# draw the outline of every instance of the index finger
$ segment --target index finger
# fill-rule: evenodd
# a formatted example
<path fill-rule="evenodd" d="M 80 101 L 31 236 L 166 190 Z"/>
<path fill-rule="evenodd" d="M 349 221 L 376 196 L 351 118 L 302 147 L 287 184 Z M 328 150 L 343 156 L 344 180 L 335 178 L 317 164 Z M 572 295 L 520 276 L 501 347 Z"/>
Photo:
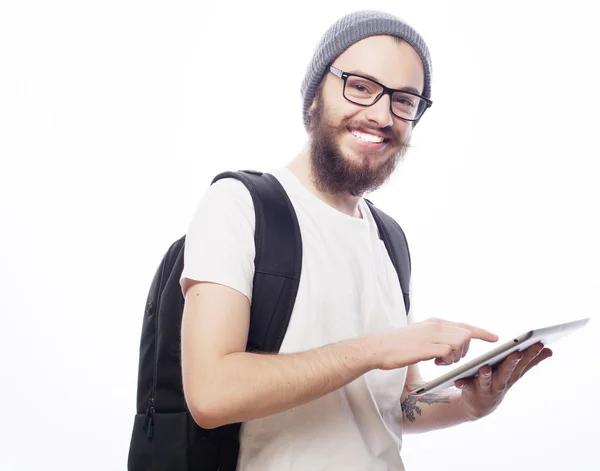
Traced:
<path fill-rule="evenodd" d="M 495 342 L 499 339 L 498 335 L 492 333 L 484 329 L 467 324 L 463 323 L 454 323 L 455 326 L 469 331 L 471 332 L 471 338 L 483 340 L 489 342 Z"/>

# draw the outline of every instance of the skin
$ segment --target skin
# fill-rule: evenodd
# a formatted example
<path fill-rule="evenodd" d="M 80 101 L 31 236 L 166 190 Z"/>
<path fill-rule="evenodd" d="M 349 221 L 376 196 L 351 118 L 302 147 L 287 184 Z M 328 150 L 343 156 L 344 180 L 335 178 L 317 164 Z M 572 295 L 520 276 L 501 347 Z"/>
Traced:
<path fill-rule="evenodd" d="M 299 353 L 271 355 L 245 352 L 250 316 L 250 302 L 244 295 L 226 286 L 190 281 L 186 290 L 181 335 L 181 358 L 185 399 L 196 422 L 204 428 L 214 428 L 228 423 L 243 422 L 273 414 L 314 400 L 340 388 L 373 369 L 389 370 L 407 367 L 407 386 L 401 397 L 406 432 L 420 432 L 449 426 L 483 417 L 497 408 L 506 393 L 524 373 L 551 355 L 550 351 L 537 344 L 522 354 L 513 354 L 490 376 L 483 368 L 479 378 L 462 382 L 463 388 L 412 398 L 406 396 L 409 390 L 424 382 L 418 370 L 418 362 L 432 360 L 441 365 L 453 365 L 467 354 L 471 339 L 496 342 L 497 336 L 481 328 L 439 319 L 430 319 L 398 329 L 335 343 Z M 332 74 L 327 74 L 311 109 L 312 122 L 308 142 L 288 166 L 309 191 L 337 210 L 353 217 L 362 217 L 359 210 L 360 195 L 355 191 L 360 185 L 371 190 L 383 184 L 392 173 L 410 143 L 413 125 L 391 114 L 387 95 L 370 107 L 361 107 L 347 101 L 342 95 L 343 82 Z M 334 65 L 344 71 L 368 74 L 392 88 L 413 87 L 421 91 L 424 85 L 423 66 L 417 53 L 407 44 L 385 36 L 366 38 L 350 47 L 334 61 Z M 390 141 L 384 146 L 367 146 L 348 131 L 355 128 L 384 136 Z M 334 156 L 345 171 L 332 188 L 331 180 L 318 163 Z M 328 149 L 318 157 L 318 149 Z M 519 363 L 512 361 L 522 355 Z"/>

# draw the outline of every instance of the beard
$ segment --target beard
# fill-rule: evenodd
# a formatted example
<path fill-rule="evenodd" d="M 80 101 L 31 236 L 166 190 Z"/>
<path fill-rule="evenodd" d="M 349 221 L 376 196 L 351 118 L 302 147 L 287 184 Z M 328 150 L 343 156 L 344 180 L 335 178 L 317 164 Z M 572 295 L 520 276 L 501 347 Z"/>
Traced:
<path fill-rule="evenodd" d="M 388 141 L 388 145 L 398 147 L 396 153 L 387 158 L 383 163 L 376 165 L 373 157 L 367 153 L 350 158 L 343 154 L 336 139 L 351 128 L 368 131 L 369 127 L 357 123 L 352 125 L 350 120 L 343 120 L 339 125 L 335 126 L 327 122 L 324 104 L 319 93 L 317 102 L 309 122 L 311 177 L 316 188 L 320 191 L 332 194 L 348 193 L 356 197 L 380 188 L 393 174 L 398 164 L 403 158 L 409 146 L 403 142 L 389 129 L 377 129 L 378 134 L 383 134 Z"/>

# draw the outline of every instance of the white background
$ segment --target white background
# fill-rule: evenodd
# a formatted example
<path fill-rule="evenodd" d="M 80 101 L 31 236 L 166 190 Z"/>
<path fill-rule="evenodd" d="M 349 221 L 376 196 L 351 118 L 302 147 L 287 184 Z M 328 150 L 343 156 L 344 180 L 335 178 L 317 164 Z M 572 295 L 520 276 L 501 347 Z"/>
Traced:
<path fill-rule="evenodd" d="M 433 105 L 415 131 L 412 150 L 391 184 L 370 197 L 399 220 L 408 235 L 414 263 L 415 305 L 419 319 L 434 316 L 470 322 L 498 333 L 502 340 L 533 327 L 591 316 L 588 327 L 555 345 L 555 356 L 523 378 L 493 415 L 477 423 L 406 438 L 403 454 L 408 469 L 517 470 L 598 470 L 598 313 L 600 306 L 600 203 L 598 133 L 598 58 L 600 3 L 593 1 L 541 2 L 322 1 L 272 2 L 132 1 L 12 1 L 0 6 L 0 248 L 1 382 L 0 465 L 1 470 L 125 470 L 135 403 L 139 341 L 144 303 L 151 278 L 167 246 L 185 232 L 191 214 L 214 174 L 225 170 L 247 168 L 267 170 L 293 159 L 304 141 L 299 92 L 303 73 L 321 33 L 341 15 L 364 6 L 385 9 L 408 20 L 425 37 L 434 59 Z M 427 378 L 445 370 L 423 365 Z M 473 345 L 469 358 L 487 346 Z"/>

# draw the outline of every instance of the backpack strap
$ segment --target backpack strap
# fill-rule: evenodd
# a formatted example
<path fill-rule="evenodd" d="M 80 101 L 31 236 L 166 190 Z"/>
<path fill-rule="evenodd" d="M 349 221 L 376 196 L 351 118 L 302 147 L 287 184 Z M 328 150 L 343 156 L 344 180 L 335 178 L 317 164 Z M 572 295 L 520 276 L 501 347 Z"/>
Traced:
<path fill-rule="evenodd" d="M 246 170 L 238 172 L 225 172 L 216 176 L 212 183 L 225 178 L 234 178 L 244 183 L 251 195 L 255 210 L 255 270 L 247 351 L 277 352 L 281 346 L 293 310 L 300 280 L 302 261 L 302 243 L 300 230 L 295 211 L 289 197 L 280 183 L 275 177 L 267 173 Z"/>
<path fill-rule="evenodd" d="M 410 287 L 411 265 L 410 253 L 405 235 L 399 224 L 391 217 L 379 209 L 375 207 L 371 201 L 365 199 L 370 209 L 379 231 L 379 237 L 383 241 L 398 276 L 406 308 L 407 316 L 410 310 Z"/>
<path fill-rule="evenodd" d="M 266 352 L 273 353 L 279 351 L 289 324 L 299 286 L 302 263 L 302 243 L 300 230 L 295 211 L 287 194 L 278 180 L 270 174 L 248 170 L 234 172 L 223 172 L 216 176 L 211 184 L 225 178 L 233 178 L 242 182 L 250 192 L 255 210 L 255 272 L 254 276 L 249 331 L 246 351 Z M 225 471 L 235 471 L 238 459 L 240 423 L 234 423 L 211 430 L 209 434 L 218 445 L 218 469 Z"/>

